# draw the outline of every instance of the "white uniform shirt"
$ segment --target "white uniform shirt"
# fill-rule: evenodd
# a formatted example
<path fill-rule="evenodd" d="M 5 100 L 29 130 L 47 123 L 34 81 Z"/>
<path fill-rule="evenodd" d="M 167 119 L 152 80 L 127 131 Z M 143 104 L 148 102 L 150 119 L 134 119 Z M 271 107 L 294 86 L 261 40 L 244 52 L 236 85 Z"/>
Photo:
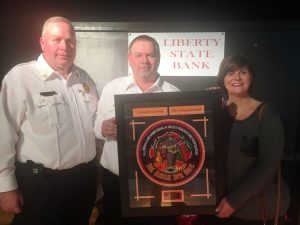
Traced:
<path fill-rule="evenodd" d="M 102 128 L 101 130 L 103 120 L 115 117 L 115 112 L 114 95 L 119 94 L 125 94 L 142 93 L 144 92 L 137 86 L 134 80 L 133 76 L 123 76 L 125 77 L 120 77 L 110 82 L 103 88 L 99 103 L 98 104 L 97 118 L 95 124 L 94 130 L 96 137 L 105 140 L 103 151 L 100 161 L 101 165 L 113 173 L 119 175 L 118 153 L 117 144 L 116 140 L 107 140 L 102 134 Z M 158 78 L 158 79 L 151 87 L 147 89 L 144 93 L 165 92 L 170 92 L 179 91 L 178 88 Z"/>
<path fill-rule="evenodd" d="M 49 66 L 41 55 L 38 60 L 18 65 L 13 68 L 4 78 L 2 82 L 2 89 L 0 95 L 0 181 L 0 192 L 16 189 L 17 185 L 14 174 L 14 164 L 15 160 L 22 162 L 31 160 L 37 163 L 42 163 L 45 167 L 53 169 L 64 169 L 71 168 L 79 164 L 88 162 L 94 159 L 96 154 L 95 141 L 95 136 L 93 133 L 93 123 L 96 113 L 98 98 L 98 93 L 94 81 L 89 77 L 87 73 L 74 65 L 72 72 L 66 80 Z"/>

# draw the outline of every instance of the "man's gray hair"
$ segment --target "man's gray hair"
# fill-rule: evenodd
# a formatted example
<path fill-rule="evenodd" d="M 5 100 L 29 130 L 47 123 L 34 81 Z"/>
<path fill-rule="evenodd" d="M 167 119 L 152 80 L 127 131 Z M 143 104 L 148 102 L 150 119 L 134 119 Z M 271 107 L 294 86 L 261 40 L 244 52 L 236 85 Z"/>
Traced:
<path fill-rule="evenodd" d="M 43 36 L 45 32 L 47 28 L 47 26 L 51 23 L 56 23 L 63 22 L 69 24 L 70 26 L 74 31 L 75 33 L 75 30 L 70 20 L 64 17 L 58 16 L 53 16 L 55 17 L 51 17 L 47 19 L 44 23 L 42 30 L 42 34 Z"/>

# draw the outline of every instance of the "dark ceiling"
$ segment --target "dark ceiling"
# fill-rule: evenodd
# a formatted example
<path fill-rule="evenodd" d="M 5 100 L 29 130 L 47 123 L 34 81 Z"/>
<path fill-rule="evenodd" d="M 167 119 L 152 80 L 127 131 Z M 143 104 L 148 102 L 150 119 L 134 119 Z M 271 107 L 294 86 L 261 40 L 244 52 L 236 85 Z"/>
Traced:
<path fill-rule="evenodd" d="M 2 10 L 7 18 L 12 18 L 16 17 L 20 18 L 33 17 L 40 18 L 55 15 L 63 15 L 73 20 L 88 21 L 196 21 L 200 21 L 247 20 L 292 20 L 299 19 L 299 7 L 295 7 L 295 3 L 291 4 L 287 1 L 235 1 L 223 1 L 209 0 L 205 1 L 201 0 L 196 1 L 188 0 L 155 0 L 151 1 L 147 0 L 123 0 L 118 1 L 114 0 L 105 0 L 91 1 L 87 0 L 77 1 L 56 0 L 48 1 L 24 1 L 4 0 Z"/>
<path fill-rule="evenodd" d="M 280 21 L 286 23 L 300 21 L 299 7 L 290 4 L 286 1 L 279 3 L 275 1 L 269 2 L 239 1 L 237 4 L 232 1 L 218 3 L 216 0 L 199 1 L 185 0 L 156 0 L 152 1 L 148 0 L 123 0 L 118 1 L 114 0 L 102 0 L 94 1 L 84 0 L 80 1 L 72 0 L 33 1 L 29 0 L 23 1 L 7 0 L 3 0 L 0 4 L 1 39 L 4 44 L 2 51 L 5 56 L 5 60 L 1 62 L 1 71 L 2 73 L 15 64 L 26 60 L 31 57 L 35 56 L 39 50 L 38 41 L 42 25 L 45 19 L 51 16 L 59 15 L 64 16 L 75 22 L 220 22 L 229 22 L 262 21 L 266 22 L 271 21 Z"/>

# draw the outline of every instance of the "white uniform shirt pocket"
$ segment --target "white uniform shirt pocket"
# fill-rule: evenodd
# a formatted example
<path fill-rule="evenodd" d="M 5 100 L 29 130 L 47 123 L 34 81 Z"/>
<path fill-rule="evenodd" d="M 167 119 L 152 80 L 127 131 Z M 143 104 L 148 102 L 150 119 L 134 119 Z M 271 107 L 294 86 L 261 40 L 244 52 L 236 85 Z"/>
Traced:
<path fill-rule="evenodd" d="M 83 104 L 83 109 L 84 107 L 86 111 L 90 118 L 92 118 L 95 113 L 97 109 L 97 101 L 93 95 L 86 93 L 88 94 L 83 94 L 79 95 L 81 100 Z"/>
<path fill-rule="evenodd" d="M 35 108 L 34 112 L 33 117 L 36 121 L 43 125 L 49 125 L 51 126 L 56 125 L 62 123 L 66 116 L 66 114 L 65 103 L 63 98 L 60 94 L 56 94 L 54 95 L 48 96 L 44 96 L 40 95 L 36 96 L 34 100 L 35 104 Z"/>

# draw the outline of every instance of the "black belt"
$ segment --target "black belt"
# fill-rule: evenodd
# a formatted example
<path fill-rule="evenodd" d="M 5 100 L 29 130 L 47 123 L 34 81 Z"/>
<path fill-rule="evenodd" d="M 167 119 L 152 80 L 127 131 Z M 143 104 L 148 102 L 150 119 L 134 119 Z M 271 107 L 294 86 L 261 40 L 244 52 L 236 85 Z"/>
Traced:
<path fill-rule="evenodd" d="M 47 175 L 64 174 L 77 172 L 77 171 L 95 166 L 95 161 L 93 160 L 87 163 L 83 163 L 75 166 L 71 168 L 58 170 L 59 169 L 51 169 L 43 166 L 43 164 L 39 164 L 34 162 L 28 159 L 26 163 L 24 163 L 16 161 L 15 166 L 16 164 L 16 169 L 24 172 L 31 173 L 34 175 Z"/>

